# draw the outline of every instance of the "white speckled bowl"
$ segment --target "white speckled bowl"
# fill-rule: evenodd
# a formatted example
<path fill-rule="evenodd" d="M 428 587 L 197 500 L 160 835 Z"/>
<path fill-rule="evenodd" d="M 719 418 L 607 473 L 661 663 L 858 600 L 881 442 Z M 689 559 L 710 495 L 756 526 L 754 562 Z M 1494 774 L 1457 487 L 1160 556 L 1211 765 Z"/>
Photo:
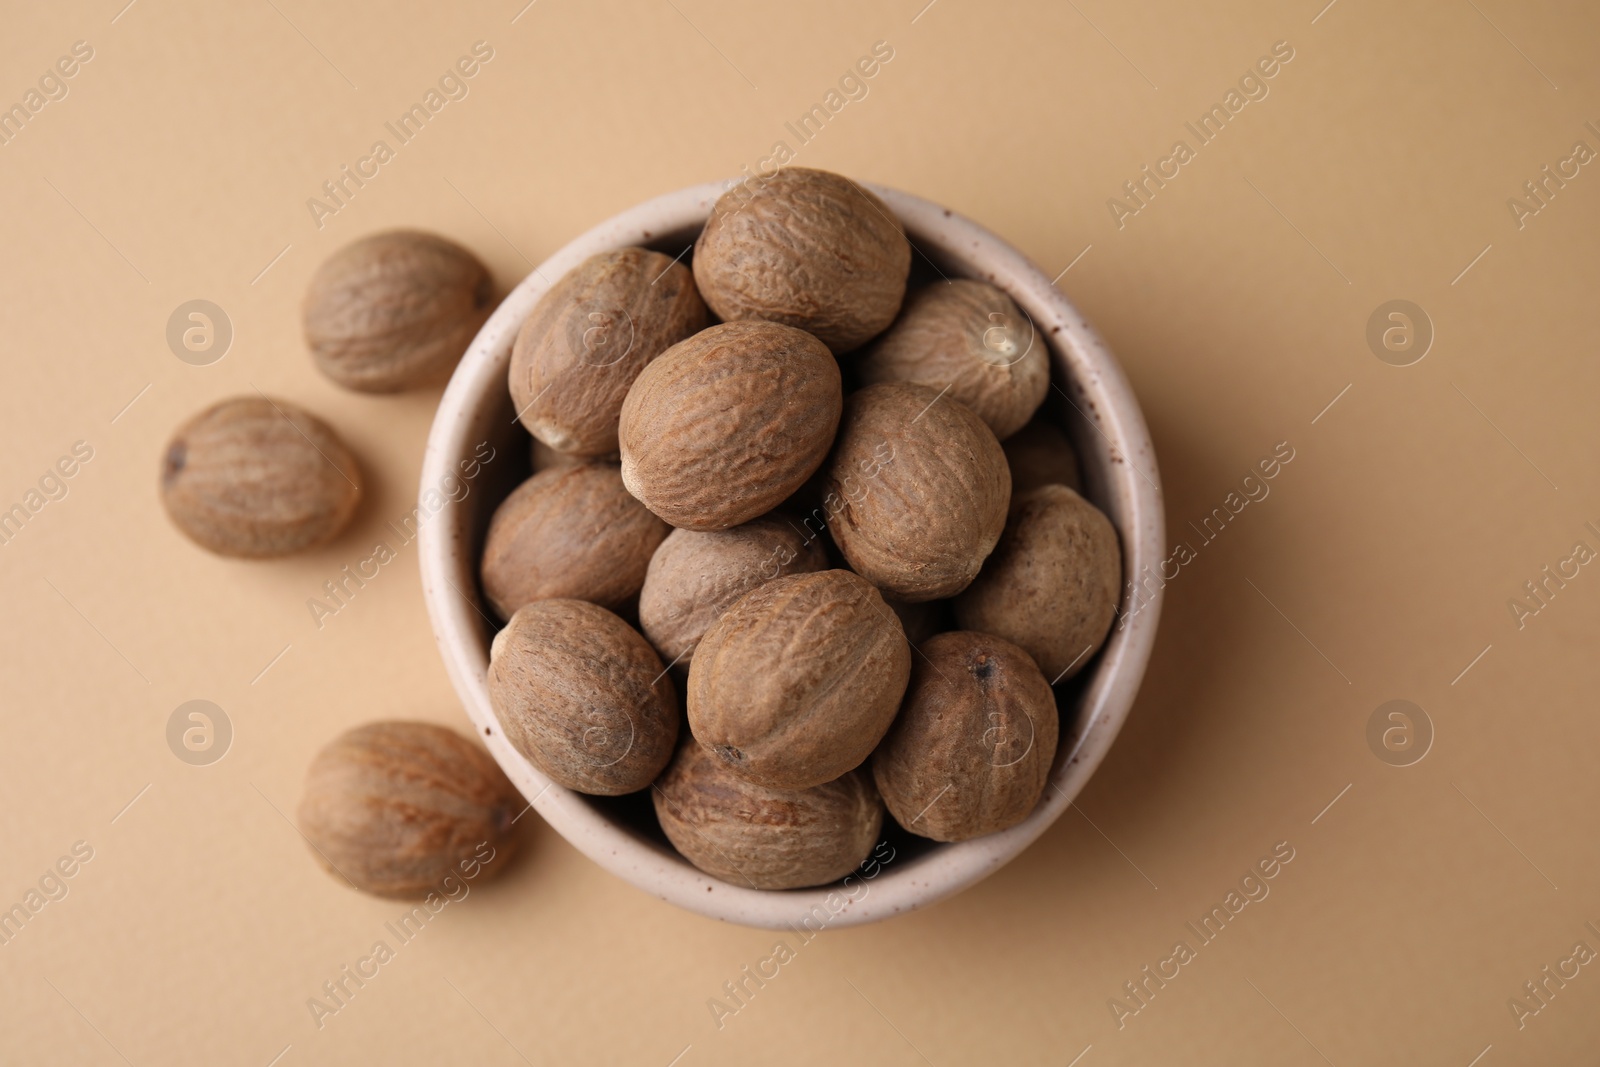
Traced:
<path fill-rule="evenodd" d="M 476 560 L 492 509 L 527 472 L 527 438 L 516 424 L 506 382 L 512 342 L 525 318 L 555 280 L 592 254 L 629 245 L 647 245 L 677 255 L 696 237 L 717 197 L 732 183 L 698 185 L 649 200 L 605 221 L 569 243 L 524 279 L 485 323 L 448 384 L 428 438 L 421 483 L 420 558 L 425 597 L 439 649 L 468 716 L 500 765 L 546 821 L 582 852 L 619 877 L 669 902 L 713 918 L 761 927 L 871 922 L 935 902 L 975 883 L 1015 857 L 1063 813 L 1105 755 L 1132 704 L 1152 649 L 1160 608 L 1159 596 L 1130 617 L 1077 679 L 1058 689 L 1063 729 L 1049 789 L 1029 819 L 1010 830 L 954 845 L 935 845 L 903 837 L 846 893 L 835 887 L 761 892 L 711 878 L 680 857 L 652 827 L 647 805 L 586 797 L 552 783 L 505 740 L 490 703 L 485 680 L 493 626 L 481 607 Z M 1009 292 L 1050 345 L 1054 385 L 1047 407 L 1070 432 L 1078 449 L 1087 495 L 1107 513 L 1122 539 L 1126 576 L 1156 566 L 1163 555 L 1164 514 L 1152 444 L 1138 404 L 1115 358 L 1048 276 L 988 230 L 935 204 L 892 189 L 872 187 L 901 220 L 923 266 L 931 259 L 947 275 L 983 278 Z M 485 443 L 497 451 L 470 482 L 462 482 L 462 463 Z"/>

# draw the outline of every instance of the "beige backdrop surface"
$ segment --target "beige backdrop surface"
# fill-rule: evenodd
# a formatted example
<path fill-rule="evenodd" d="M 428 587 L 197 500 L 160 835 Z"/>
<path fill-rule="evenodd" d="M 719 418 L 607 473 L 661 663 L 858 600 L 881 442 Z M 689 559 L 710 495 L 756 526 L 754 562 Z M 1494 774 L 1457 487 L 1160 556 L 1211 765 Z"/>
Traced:
<path fill-rule="evenodd" d="M 668 1063 L 1371 1064 L 1592 1064 L 1600 1029 L 1600 919 L 1599 567 L 1579 564 L 1576 543 L 1600 550 L 1595 296 L 1600 152 L 1599 11 L 1580 0 L 1226 0 L 1211 4 L 905 2 L 747 5 L 725 0 L 477 0 L 463 4 L 75 0 L 5 6 L 0 104 L 23 103 L 61 57 L 93 50 L 0 149 L 4 388 L 0 390 L 0 506 L 51 498 L 0 546 L 0 908 L 26 900 L 62 856 L 75 874 L 0 950 L 0 1062 L 33 1064 Z M 314 371 L 298 338 L 297 301 L 320 259 L 365 232 L 405 224 L 450 234 L 483 256 L 504 289 L 576 233 L 641 198 L 757 165 L 781 139 L 807 164 L 914 191 L 984 222 L 1053 274 L 1121 357 L 1154 429 L 1173 539 L 1198 548 L 1172 584 L 1150 673 L 1122 736 L 1076 806 L 1022 858 L 955 900 L 875 927 L 824 932 L 719 1028 L 707 1004 L 776 938 L 684 914 L 604 874 L 531 816 L 518 866 L 450 907 L 319 1028 L 306 1002 L 379 940 L 403 908 L 344 889 L 316 867 L 289 821 L 310 755 L 342 728 L 380 716 L 465 724 L 431 642 L 412 546 L 319 629 L 305 602 L 409 510 L 436 392 L 381 399 L 345 394 Z M 222 562 L 175 535 L 155 498 L 158 454 L 175 424 L 214 399 L 257 389 L 299 402 L 335 422 L 364 463 L 370 492 L 354 527 L 326 549 L 279 563 Z M 477 41 L 493 58 L 338 211 L 315 219 L 306 201 L 363 155 Z M 1141 1006 L 1124 991 L 1275 846 L 1294 854 L 1259 900 Z M 234 330 L 226 357 L 203 367 L 180 361 L 165 340 L 169 315 L 194 298 L 215 302 Z M 192 767 L 168 749 L 168 716 L 192 698 L 216 702 L 234 729 L 223 760 Z M 1369 719 L 1396 698 L 1419 706 L 1433 740 L 1421 762 L 1394 767 L 1368 741 Z M 803 148 L 788 129 L 879 41 L 894 56 Z M 1421 362 L 1395 367 L 1368 344 L 1368 320 L 1389 300 L 1412 301 L 1411 328 L 1434 335 Z M 1211 543 L 1192 528 L 1283 442 L 1295 458 Z M 1290 54 L 1209 144 L 1187 130 L 1277 46 Z M 1194 155 L 1136 201 L 1123 189 L 1182 140 Z"/>

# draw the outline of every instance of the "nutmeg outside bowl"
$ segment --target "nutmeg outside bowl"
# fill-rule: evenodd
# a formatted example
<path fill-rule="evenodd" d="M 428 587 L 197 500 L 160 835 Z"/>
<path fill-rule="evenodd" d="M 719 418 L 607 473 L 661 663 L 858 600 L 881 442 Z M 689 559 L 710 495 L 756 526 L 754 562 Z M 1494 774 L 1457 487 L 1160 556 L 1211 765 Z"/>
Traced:
<path fill-rule="evenodd" d="M 487 320 L 458 366 L 443 396 L 428 438 L 421 479 L 420 563 L 426 604 L 445 665 L 476 732 L 511 780 L 550 826 L 605 870 L 666 901 L 712 918 L 758 927 L 850 925 L 874 922 L 936 902 L 976 883 L 1019 854 L 1063 814 L 1108 751 L 1131 707 L 1151 653 L 1161 606 L 1159 592 L 1131 615 L 1126 581 L 1162 559 L 1164 512 L 1153 450 L 1142 412 L 1114 356 L 1048 276 L 994 234 L 935 203 L 889 188 L 869 186 L 899 218 L 914 248 L 914 269 L 986 280 L 1008 292 L 1034 323 L 1034 337 L 1049 346 L 1053 385 L 1046 406 L 1077 445 L 1086 496 L 1106 512 L 1122 540 L 1125 591 L 1118 618 L 1103 648 L 1078 676 L 1056 690 L 1063 718 L 1058 750 L 1045 795 L 1027 820 L 1010 830 L 955 844 L 936 844 L 905 836 L 848 885 L 766 892 L 720 880 L 698 870 L 671 848 L 655 826 L 648 799 L 592 798 L 554 784 L 507 742 L 489 700 L 486 677 L 494 625 L 479 590 L 477 560 L 492 510 L 528 472 L 528 439 L 517 423 L 506 383 L 512 343 L 525 318 L 553 283 L 590 255 L 636 244 L 677 255 L 694 241 L 717 198 L 734 183 L 716 181 L 665 194 L 624 211 L 576 238 L 530 273 Z M 896 832 L 886 814 L 885 833 Z"/>

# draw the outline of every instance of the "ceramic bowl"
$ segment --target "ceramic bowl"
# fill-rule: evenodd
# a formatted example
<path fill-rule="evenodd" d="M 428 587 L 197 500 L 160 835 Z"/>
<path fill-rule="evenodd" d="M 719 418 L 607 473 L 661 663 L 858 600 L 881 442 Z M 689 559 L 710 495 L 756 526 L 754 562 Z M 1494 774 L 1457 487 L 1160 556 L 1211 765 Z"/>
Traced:
<path fill-rule="evenodd" d="M 439 649 L 475 732 L 542 818 L 576 848 L 619 877 L 668 902 L 715 919 L 768 928 L 864 924 L 923 907 L 970 886 L 1014 858 L 1063 814 L 1105 755 L 1130 709 L 1151 652 L 1160 611 L 1160 590 L 1132 612 L 1130 579 L 1157 567 L 1164 553 L 1164 515 L 1153 449 L 1140 408 L 1114 356 L 1048 276 L 985 228 L 932 202 L 891 189 L 871 186 L 901 221 L 914 248 L 914 272 L 986 280 L 1009 293 L 1032 321 L 1036 339 L 1050 348 L 1053 387 L 1046 407 L 1075 440 L 1086 494 L 1107 514 L 1120 535 L 1124 556 L 1124 594 L 1118 620 L 1104 646 L 1079 675 L 1056 690 L 1062 714 L 1061 738 L 1049 785 L 1030 818 L 1010 830 L 955 844 L 936 844 L 903 833 L 885 816 L 885 840 L 857 873 L 843 883 L 805 890 L 761 891 L 721 881 L 697 870 L 671 848 L 655 824 L 648 797 L 592 798 L 555 785 L 506 741 L 485 686 L 490 642 L 496 627 L 478 589 L 477 562 L 489 516 L 508 492 L 529 473 L 529 439 L 517 423 L 506 383 L 512 343 L 526 316 L 555 281 L 592 254 L 632 245 L 648 246 L 675 256 L 687 250 L 730 181 L 695 186 L 648 200 L 593 227 L 542 263 L 511 292 L 478 333 L 445 391 L 427 441 L 419 498 L 419 552 L 425 598 Z"/>

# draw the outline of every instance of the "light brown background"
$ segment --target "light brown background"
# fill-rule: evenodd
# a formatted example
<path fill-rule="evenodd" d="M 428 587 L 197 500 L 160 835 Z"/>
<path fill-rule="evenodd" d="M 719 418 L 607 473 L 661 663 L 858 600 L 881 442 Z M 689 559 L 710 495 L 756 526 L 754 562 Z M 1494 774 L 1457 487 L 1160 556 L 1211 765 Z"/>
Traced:
<path fill-rule="evenodd" d="M 1590 165 L 1519 231 L 1505 201 L 1600 121 L 1593 5 L 1541 0 L 1160 3 L 749 5 L 713 0 L 407 5 L 103 0 L 6 6 L 0 98 L 9 103 L 80 38 L 96 56 L 0 156 L 4 389 L 0 391 L 0 505 L 10 507 L 78 439 L 95 458 L 1 553 L 0 905 L 10 906 L 78 839 L 95 857 L 0 954 L 0 1058 L 9 1063 L 629 1063 L 650 1065 L 767 1062 L 1134 1064 L 1560 1064 L 1590 1062 L 1600 1036 L 1600 966 L 1590 965 L 1519 1031 L 1506 1002 L 1600 922 L 1596 697 L 1600 575 L 1588 567 L 1519 632 L 1506 601 L 1600 522 L 1594 307 L 1600 167 Z M 298 336 L 297 301 L 315 264 L 345 241 L 386 226 L 426 226 L 473 247 L 506 288 L 574 234 L 637 200 L 751 165 L 879 39 L 895 57 L 797 160 L 914 191 L 983 221 L 1053 274 L 1086 251 L 1060 283 L 1119 353 L 1154 430 L 1175 541 L 1282 440 L 1297 458 L 1172 585 L 1150 674 L 1121 738 L 1077 806 L 1022 858 L 958 899 L 876 927 L 824 933 L 718 1031 L 706 1003 L 776 938 L 678 912 L 601 872 L 531 816 L 517 868 L 448 909 L 319 1031 L 305 1003 L 403 910 L 342 888 L 318 869 L 288 822 L 311 753 L 346 726 L 394 715 L 465 724 L 433 648 L 411 546 L 319 632 L 304 602 L 409 509 L 436 392 L 380 400 L 343 393 L 313 371 Z M 364 461 L 370 493 L 353 530 L 300 559 L 251 565 L 208 557 L 169 529 L 155 498 L 157 459 L 170 429 L 200 406 L 258 386 L 333 420 Z M 480 38 L 495 49 L 479 77 L 320 231 L 304 203 Z M 1296 56 L 1220 137 L 1119 232 L 1105 203 L 1280 39 Z M 1297 857 L 1224 934 L 1120 1031 L 1106 1004 L 1279 840 Z M 230 353 L 208 368 L 180 363 L 163 340 L 171 310 L 196 296 L 221 304 L 237 331 Z M 1416 366 L 1385 366 L 1365 345 L 1367 316 L 1392 297 L 1425 307 L 1438 338 Z M 1438 733 L 1424 761 L 1398 770 L 1368 750 L 1367 717 L 1391 697 L 1418 702 Z M 221 763 L 191 768 L 166 748 L 168 714 L 193 697 L 222 705 L 237 733 Z"/>

